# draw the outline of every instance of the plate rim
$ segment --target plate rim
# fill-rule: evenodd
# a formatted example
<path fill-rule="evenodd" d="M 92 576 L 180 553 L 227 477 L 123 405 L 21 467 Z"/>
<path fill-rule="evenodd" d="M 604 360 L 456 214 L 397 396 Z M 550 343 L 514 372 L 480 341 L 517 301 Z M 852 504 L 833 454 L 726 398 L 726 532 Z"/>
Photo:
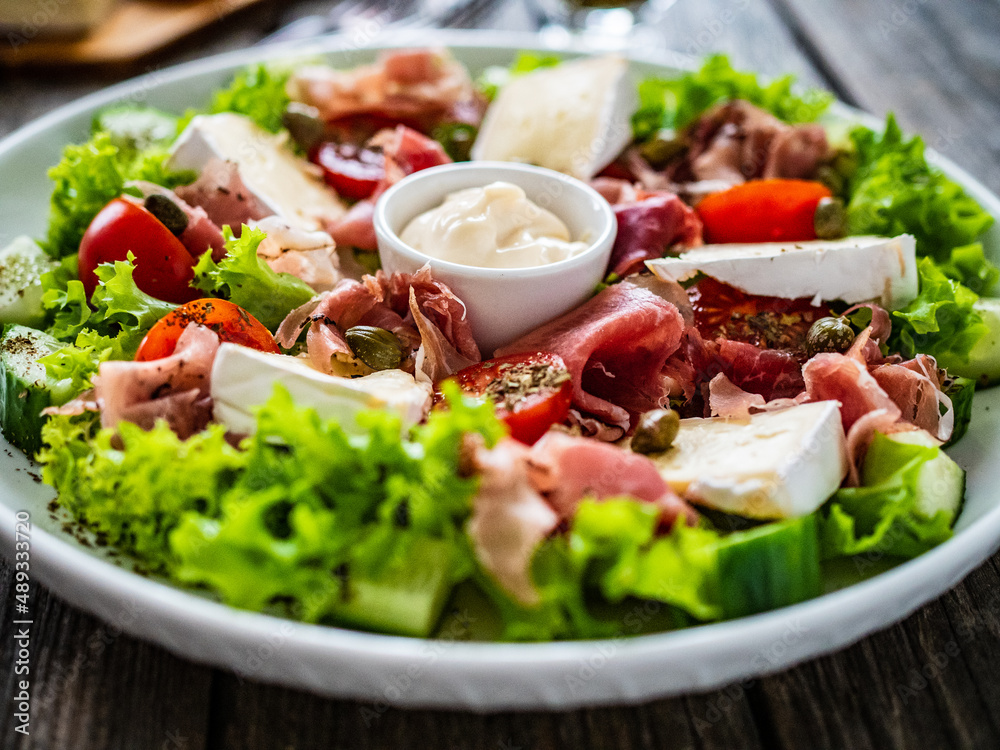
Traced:
<path fill-rule="evenodd" d="M 131 595 L 133 604 L 169 626 L 152 626 L 139 617 L 120 626 L 126 632 L 156 642 L 184 658 L 239 672 L 232 659 L 239 649 L 265 643 L 278 632 L 297 645 L 299 664 L 285 674 L 286 658 L 268 658 L 250 679 L 287 685 L 331 696 L 373 701 L 373 705 L 470 709 L 482 711 L 567 708 L 628 703 L 714 688 L 738 680 L 768 674 L 845 647 L 877 629 L 891 625 L 950 588 L 1000 547 L 1000 502 L 955 537 L 932 550 L 875 577 L 797 605 L 741 619 L 662 633 L 597 640 L 535 643 L 480 643 L 412 638 L 303 623 L 233 608 L 135 573 L 86 552 L 41 528 L 32 530 L 33 576 L 75 606 L 121 624 L 110 604 Z M 358 45 L 338 34 L 304 43 L 280 43 L 224 53 L 156 71 L 95 92 L 51 111 L 0 140 L 0 154 L 12 151 L 41 132 L 137 90 L 284 56 L 399 47 L 427 41 L 407 32 L 382 32 L 377 45 Z M 491 48 L 496 50 L 545 49 L 574 54 L 593 53 L 582 43 L 549 44 L 533 33 L 437 30 L 434 39 L 450 49 Z M 931 161 L 954 177 L 994 216 L 1000 218 L 1000 199 L 956 164 L 928 150 Z M 348 684 L 326 682 L 327 670 L 308 661 L 318 657 L 342 668 L 366 663 L 375 671 L 370 679 Z M 667 54 L 625 55 L 634 62 L 665 67 L 690 67 L 691 57 L 666 50 Z M 14 550 L 14 508 L 0 500 L 0 533 L 5 549 Z M 889 591 L 902 606 L 887 615 L 875 608 L 858 618 L 858 601 L 877 602 Z M 392 677 L 411 673 L 414 664 L 421 665 L 414 682 L 403 690 Z M 205 635 L 235 639 L 226 649 L 214 650 Z M 680 677 L 664 681 L 650 667 L 673 668 Z M 750 654 L 751 670 L 727 668 L 723 661 L 738 662 Z M 838 634 L 820 638 L 832 622 L 847 625 Z M 855 620 L 844 624 L 845 611 L 854 611 Z M 785 644 L 779 655 L 775 647 L 767 657 L 768 645 Z M 428 655 L 430 644 L 445 646 Z M 800 634 L 789 642 L 788 632 Z"/>

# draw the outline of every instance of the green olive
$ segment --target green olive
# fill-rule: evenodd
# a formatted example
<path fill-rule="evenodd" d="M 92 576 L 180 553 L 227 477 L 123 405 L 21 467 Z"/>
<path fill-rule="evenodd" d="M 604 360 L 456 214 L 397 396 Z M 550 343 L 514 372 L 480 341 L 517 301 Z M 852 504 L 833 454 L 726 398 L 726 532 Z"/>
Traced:
<path fill-rule="evenodd" d="M 823 317 L 813 323 L 806 336 L 806 349 L 809 356 L 824 352 L 844 352 L 850 347 L 855 338 L 855 333 L 845 317 Z"/>
<path fill-rule="evenodd" d="M 837 198 L 822 198 L 817 206 L 814 216 L 814 229 L 818 239 L 837 239 L 847 236 L 847 215 L 842 201 Z"/>
<path fill-rule="evenodd" d="M 631 441 L 631 449 L 635 452 L 644 454 L 659 453 L 665 451 L 670 448 L 678 432 L 680 419 L 679 415 L 676 411 L 669 409 L 656 409 L 643 413 L 640 417 Z"/>
<path fill-rule="evenodd" d="M 369 326 L 356 326 L 346 330 L 345 337 L 355 356 L 372 369 L 378 371 L 398 368 L 402 359 L 402 353 L 400 341 L 395 335 L 386 329 Z"/>
<path fill-rule="evenodd" d="M 157 218 L 174 236 L 179 237 L 188 226 L 188 218 L 184 211 L 172 200 L 166 196 L 158 194 L 151 194 L 144 201 L 145 208 Z"/>

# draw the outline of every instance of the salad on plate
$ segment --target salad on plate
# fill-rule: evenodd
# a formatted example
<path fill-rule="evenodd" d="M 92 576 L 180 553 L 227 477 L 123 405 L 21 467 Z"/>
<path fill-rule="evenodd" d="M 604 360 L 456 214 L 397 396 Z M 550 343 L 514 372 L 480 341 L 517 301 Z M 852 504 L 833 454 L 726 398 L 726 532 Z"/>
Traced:
<path fill-rule="evenodd" d="M 373 63 L 345 70 L 317 60 L 252 66 L 200 108 L 178 114 L 127 104 L 98 112 L 88 142 L 69 145 L 50 173 L 54 185 L 47 233 L 0 249 L 0 426 L 6 439 L 37 460 L 60 505 L 99 541 L 130 557 L 138 569 L 241 608 L 307 621 L 430 638 L 459 614 L 476 624 L 471 637 L 492 640 L 551 640 L 631 635 L 747 616 L 803 601 L 929 550 L 949 538 L 963 502 L 965 473 L 942 449 L 962 438 L 972 415 L 973 390 L 1000 379 L 1000 301 L 987 296 L 1000 276 L 978 242 L 993 220 L 959 185 L 927 162 L 921 138 L 904 136 L 892 116 L 877 129 L 831 114 L 832 97 L 734 70 L 722 56 L 708 57 L 698 70 L 636 81 L 618 56 L 570 59 L 522 53 L 509 67 L 470 72 L 444 49 L 383 51 Z M 426 168 L 469 160 L 527 162 L 589 183 L 612 207 L 618 231 L 602 279 L 582 303 L 487 352 L 472 331 L 466 301 L 435 274 L 435 251 L 446 245 L 450 262 L 474 264 L 462 248 L 531 255 L 539 225 L 576 253 L 590 238 L 568 236 L 561 219 L 505 183 L 450 197 L 419 229 L 428 264 L 411 274 L 382 270 L 373 219 L 377 202 L 393 185 Z"/>

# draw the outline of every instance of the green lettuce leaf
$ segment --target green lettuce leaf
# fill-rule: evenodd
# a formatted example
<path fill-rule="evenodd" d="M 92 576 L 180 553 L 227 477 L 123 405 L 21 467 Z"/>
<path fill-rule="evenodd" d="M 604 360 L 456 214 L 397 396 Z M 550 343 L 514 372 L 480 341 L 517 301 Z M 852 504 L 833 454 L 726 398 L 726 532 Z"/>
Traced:
<path fill-rule="evenodd" d="M 320 420 L 313 409 L 297 407 L 281 385 L 257 414 L 257 433 L 234 449 L 219 424 L 182 441 L 161 422 L 149 432 L 124 422 L 116 432 L 100 429 L 95 417 L 52 417 L 43 428 L 43 478 L 56 488 L 64 506 L 146 567 L 180 581 L 206 587 L 234 606 L 257 610 L 276 609 L 310 621 L 344 622 L 427 635 L 452 584 L 472 574 L 475 562 L 463 532 L 478 481 L 457 476 L 463 441 L 474 431 L 489 445 L 504 433 L 491 406 L 463 398 L 455 388 L 447 388 L 448 410 L 437 410 L 409 436 L 402 433 L 398 416 L 382 410 L 362 414 L 365 434 L 348 436 L 337 424 Z M 401 621 L 410 606 L 423 608 L 419 626 Z M 360 611 L 351 602 L 366 602 Z"/>
<path fill-rule="evenodd" d="M 978 242 L 953 248 L 947 261 L 938 264 L 941 271 L 948 277 L 957 281 L 979 295 L 987 295 L 1000 278 L 1000 270 L 985 257 L 982 244 Z"/>
<path fill-rule="evenodd" d="M 48 232 L 43 246 L 50 255 L 59 258 L 76 254 L 85 231 L 94 217 L 108 202 L 122 194 L 127 180 L 145 180 L 170 188 L 192 181 L 195 175 L 189 171 L 173 172 L 166 167 L 168 152 L 161 146 L 155 146 L 143 152 L 121 151 L 107 132 L 97 132 L 84 144 L 66 146 L 59 164 L 49 170 L 49 176 L 55 184 L 51 199 Z"/>
<path fill-rule="evenodd" d="M 946 262 L 954 248 L 971 244 L 992 224 L 993 219 L 960 185 L 926 162 L 924 141 L 917 135 L 907 141 L 891 113 L 881 134 L 862 126 L 850 132 L 858 158 L 858 168 L 850 182 L 848 190 L 850 197 L 847 207 L 850 234 L 870 234 L 888 236 L 909 233 L 915 235 L 918 254 L 930 256 L 939 262 Z M 996 271 L 991 268 L 986 276 L 993 276 Z"/>
<path fill-rule="evenodd" d="M 771 113 L 781 120 L 791 123 L 812 122 L 824 112 L 833 100 L 833 96 L 828 92 L 812 89 L 799 93 L 793 92 L 794 76 L 788 75 L 763 85 L 756 74 L 735 70 L 725 55 L 718 54 L 707 57 L 699 70 L 683 74 L 675 78 L 651 78 L 641 81 L 638 89 L 639 107 L 632 119 L 633 131 L 637 139 L 644 140 L 660 129 L 681 130 L 715 104 L 736 99 L 745 100 Z"/>
<path fill-rule="evenodd" d="M 222 229 L 226 240 L 227 256 L 217 264 L 212 259 L 210 250 L 203 254 L 196 265 L 193 285 L 205 292 L 226 298 L 249 312 L 264 325 L 273 331 L 290 311 L 311 299 L 316 294 L 305 282 L 287 273 L 276 273 L 257 254 L 257 248 L 267 235 L 261 230 L 243 226 L 240 237 L 235 239 L 230 227 L 226 226 Z"/>
<path fill-rule="evenodd" d="M 862 486 L 842 489 L 836 493 L 821 519 L 820 534 L 823 559 L 874 553 L 881 555 L 911 558 L 923 553 L 951 537 L 953 517 L 942 510 L 929 517 L 917 508 L 917 481 L 921 468 L 940 454 L 940 448 L 896 442 L 877 432 L 866 456 L 862 472 Z"/>
<path fill-rule="evenodd" d="M 989 330 L 973 306 L 979 295 L 946 275 L 930 258 L 922 258 L 918 263 L 920 294 L 903 309 L 893 313 L 895 319 L 889 349 L 900 352 L 906 357 L 913 357 L 918 351 L 933 355 L 942 367 L 949 368 L 967 363 L 971 349 Z"/>
<path fill-rule="evenodd" d="M 265 130 L 276 133 L 283 129 L 282 116 L 286 109 L 290 100 L 287 90 L 287 84 L 290 77 L 290 70 L 262 64 L 256 64 L 237 74 L 229 86 L 215 94 L 210 107 L 210 113 L 234 112 L 248 117 Z"/>

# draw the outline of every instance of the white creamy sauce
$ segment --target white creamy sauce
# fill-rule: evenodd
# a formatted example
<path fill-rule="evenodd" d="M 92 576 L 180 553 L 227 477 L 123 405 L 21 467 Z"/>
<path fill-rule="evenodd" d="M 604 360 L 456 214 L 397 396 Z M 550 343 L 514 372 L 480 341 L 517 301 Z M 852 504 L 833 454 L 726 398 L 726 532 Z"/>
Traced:
<path fill-rule="evenodd" d="M 463 265 L 484 268 L 525 268 L 546 265 L 579 255 L 589 246 L 585 241 L 572 241 L 567 226 L 557 216 L 528 199 L 521 188 L 510 183 L 498 181 L 481 188 L 469 188 L 448 195 L 441 205 L 414 218 L 402 232 L 401 239 L 410 246 L 431 257 Z"/>

